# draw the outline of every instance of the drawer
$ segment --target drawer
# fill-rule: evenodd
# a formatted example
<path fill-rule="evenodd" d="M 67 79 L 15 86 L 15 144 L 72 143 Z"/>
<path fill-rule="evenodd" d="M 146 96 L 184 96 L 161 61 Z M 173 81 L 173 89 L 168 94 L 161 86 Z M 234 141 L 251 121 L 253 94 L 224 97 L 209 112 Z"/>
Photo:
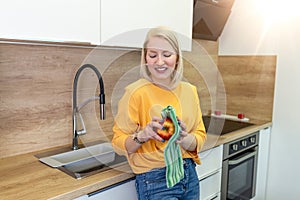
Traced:
<path fill-rule="evenodd" d="M 221 190 L 221 172 L 220 170 L 210 176 L 207 177 L 199 181 L 200 189 L 200 198 L 201 200 L 212 199 L 216 199 L 220 198 L 220 196 L 219 194 Z"/>
<path fill-rule="evenodd" d="M 221 145 L 219 146 L 214 148 L 200 153 L 201 165 L 197 165 L 196 168 L 199 180 L 205 177 L 215 171 L 222 168 L 223 149 L 223 145 Z"/>
<path fill-rule="evenodd" d="M 73 200 L 97 200 L 101 199 L 102 200 L 121 199 L 128 200 L 126 199 L 133 200 L 137 200 L 138 198 L 136 193 L 135 184 L 135 180 L 127 180 L 114 185 L 113 185 L 95 192 L 79 197 Z"/>
<path fill-rule="evenodd" d="M 221 200 L 221 194 L 219 191 L 219 193 L 212 195 L 204 199 L 199 199 L 202 200 Z"/>

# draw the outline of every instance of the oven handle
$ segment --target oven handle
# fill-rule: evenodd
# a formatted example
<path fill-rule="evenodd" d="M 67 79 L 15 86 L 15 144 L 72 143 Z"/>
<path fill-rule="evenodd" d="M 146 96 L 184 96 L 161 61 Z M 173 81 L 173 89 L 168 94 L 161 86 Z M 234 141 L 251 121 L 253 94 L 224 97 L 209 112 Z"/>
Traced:
<path fill-rule="evenodd" d="M 250 158 L 251 157 L 256 155 L 257 153 L 257 151 L 255 151 L 253 152 L 248 154 L 236 160 L 229 160 L 228 163 L 230 165 L 236 165 Z"/>

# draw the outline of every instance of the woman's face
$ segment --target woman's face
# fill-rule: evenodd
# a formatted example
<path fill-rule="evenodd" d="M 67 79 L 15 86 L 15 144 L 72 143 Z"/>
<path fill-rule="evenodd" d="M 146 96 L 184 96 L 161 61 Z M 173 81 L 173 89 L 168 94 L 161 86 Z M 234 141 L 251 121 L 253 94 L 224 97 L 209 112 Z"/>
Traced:
<path fill-rule="evenodd" d="M 159 37 L 151 37 L 149 40 L 147 46 L 146 55 L 145 57 L 149 72 L 150 70 L 152 80 L 157 83 L 165 85 L 169 85 L 171 80 L 171 76 L 175 68 L 177 60 L 177 55 L 172 47 L 167 40 L 164 39 Z"/>

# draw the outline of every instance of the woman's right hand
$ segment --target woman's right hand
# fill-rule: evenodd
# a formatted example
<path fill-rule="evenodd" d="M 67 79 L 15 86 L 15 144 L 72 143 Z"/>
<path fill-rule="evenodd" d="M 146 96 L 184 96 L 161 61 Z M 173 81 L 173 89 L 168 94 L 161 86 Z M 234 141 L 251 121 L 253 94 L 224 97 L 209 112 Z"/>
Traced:
<path fill-rule="evenodd" d="M 156 130 L 158 129 L 162 129 L 163 127 L 159 122 L 160 118 L 158 117 L 153 117 L 152 121 L 148 123 L 144 129 L 137 132 L 135 135 L 138 141 L 142 142 L 146 142 L 151 139 L 156 140 L 162 142 L 164 142 L 163 138 L 162 138 L 157 134 Z M 131 154 L 136 152 L 138 148 L 142 145 L 142 143 L 138 143 L 135 141 L 130 137 L 128 137 L 126 141 L 126 147 L 128 154 Z"/>
<path fill-rule="evenodd" d="M 158 117 L 153 117 L 151 122 L 148 123 L 145 128 L 137 133 L 137 139 L 142 142 L 146 142 L 151 139 L 152 139 L 163 142 L 166 141 L 158 135 L 156 130 L 161 129 L 164 127 L 158 122 L 162 119 Z"/>

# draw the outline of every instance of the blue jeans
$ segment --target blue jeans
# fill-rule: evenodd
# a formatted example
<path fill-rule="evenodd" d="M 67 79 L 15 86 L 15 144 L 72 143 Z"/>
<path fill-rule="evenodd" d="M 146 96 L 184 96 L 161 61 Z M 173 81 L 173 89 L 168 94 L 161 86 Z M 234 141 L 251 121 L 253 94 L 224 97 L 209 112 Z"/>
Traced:
<path fill-rule="evenodd" d="M 199 182 L 195 167 L 196 166 L 192 159 L 184 159 L 184 177 L 181 181 L 171 188 L 167 188 L 166 181 L 166 168 L 154 169 L 148 172 L 141 174 L 136 175 L 136 188 L 139 200 L 199 200 L 200 191 L 199 190 Z"/>

